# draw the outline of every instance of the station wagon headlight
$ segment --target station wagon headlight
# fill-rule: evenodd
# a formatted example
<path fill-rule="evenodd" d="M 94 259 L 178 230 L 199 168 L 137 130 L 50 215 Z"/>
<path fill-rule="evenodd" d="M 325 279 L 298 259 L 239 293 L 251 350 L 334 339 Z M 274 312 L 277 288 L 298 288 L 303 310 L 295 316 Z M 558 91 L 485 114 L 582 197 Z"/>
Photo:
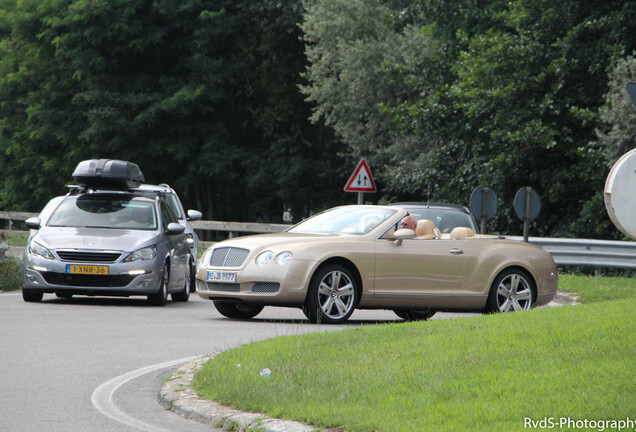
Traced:
<path fill-rule="evenodd" d="M 140 249 L 129 254 L 124 260 L 124 262 L 131 262 L 139 260 L 150 260 L 155 258 L 156 254 L 156 246 L 153 246 Z"/>
<path fill-rule="evenodd" d="M 34 241 L 33 240 L 30 244 L 29 249 L 29 253 L 40 256 L 47 259 L 54 259 L 54 257 L 52 253 L 45 247 Z"/>
<path fill-rule="evenodd" d="M 293 256 L 292 252 L 288 251 L 284 251 L 276 256 L 275 262 L 279 265 L 284 265 L 288 263 L 292 258 Z"/>
<path fill-rule="evenodd" d="M 257 256 L 256 260 L 256 264 L 260 266 L 264 266 L 271 262 L 273 258 L 273 252 L 271 251 L 266 251 Z"/>

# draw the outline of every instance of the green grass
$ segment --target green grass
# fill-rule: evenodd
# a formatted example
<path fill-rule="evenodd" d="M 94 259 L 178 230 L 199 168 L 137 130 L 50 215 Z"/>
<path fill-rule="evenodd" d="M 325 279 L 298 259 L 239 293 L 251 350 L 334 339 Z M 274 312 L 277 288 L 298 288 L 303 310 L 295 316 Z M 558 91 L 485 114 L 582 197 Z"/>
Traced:
<path fill-rule="evenodd" d="M 0 237 L 0 243 L 5 242 L 10 246 L 14 246 L 25 247 L 27 243 L 28 235 L 29 231 L 23 231 L 19 232 L 13 231 L 3 231 Z"/>
<path fill-rule="evenodd" d="M 636 300 L 636 278 L 610 277 L 601 277 L 570 275 L 559 275 L 559 290 L 575 293 L 579 297 L 579 301 L 583 303 L 589 303 L 630 298 Z"/>
<path fill-rule="evenodd" d="M 367 326 L 343 331 L 276 338 L 227 351 L 208 363 L 195 379 L 194 384 L 200 395 L 236 407 L 277 417 L 299 419 L 322 427 L 333 426 L 349 431 L 478 430 L 524 430 L 524 417 L 537 421 L 546 417 L 582 419 L 619 419 L 634 415 L 636 403 L 636 345 L 633 340 L 636 329 L 636 289 L 631 279 L 611 278 L 590 278 L 564 275 L 560 281 L 560 287 L 580 294 L 589 304 L 572 307 L 539 309 L 521 313 L 488 315 L 451 320 Z M 261 378 L 258 371 L 266 367 L 272 370 L 271 376 Z M 600 302 L 621 297 L 626 299 Z"/>
<path fill-rule="evenodd" d="M 5 257 L 4 261 L 0 263 L 0 291 L 7 291 L 20 289 L 22 277 L 20 261 L 11 257 Z"/>

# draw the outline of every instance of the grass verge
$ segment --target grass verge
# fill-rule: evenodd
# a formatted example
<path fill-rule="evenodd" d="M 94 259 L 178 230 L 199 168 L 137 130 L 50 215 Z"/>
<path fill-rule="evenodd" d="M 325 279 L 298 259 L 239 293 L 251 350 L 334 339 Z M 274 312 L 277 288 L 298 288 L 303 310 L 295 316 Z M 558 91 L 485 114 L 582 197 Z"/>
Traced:
<path fill-rule="evenodd" d="M 5 257 L 4 261 L 0 262 L 0 291 L 7 291 L 20 289 L 21 285 L 21 280 L 22 278 L 20 261 L 12 257 Z"/>
<path fill-rule="evenodd" d="M 278 338 L 256 343 L 223 353 L 204 367 L 192 382 L 200 395 L 239 408 L 281 418 L 293 418 L 324 427 L 338 427 L 348 431 L 479 430 L 525 430 L 524 419 L 540 420 L 546 417 L 581 419 L 623 419 L 632 414 L 636 401 L 636 371 L 634 335 L 636 328 L 636 297 L 571 307 L 541 309 L 520 313 L 480 316 L 455 320 L 381 325 L 335 332 Z M 607 294 L 617 282 L 610 278 L 608 288 L 598 289 L 600 279 L 564 276 L 560 284 L 594 301 L 616 297 L 633 297 L 633 288 L 623 290 L 622 294 Z M 269 377 L 261 377 L 258 371 L 267 367 L 273 371 Z"/>
<path fill-rule="evenodd" d="M 27 243 L 29 231 L 2 231 L 0 234 L 0 242 L 6 242 L 10 246 L 25 247 Z"/>
<path fill-rule="evenodd" d="M 585 303 L 590 303 L 622 299 L 636 299 L 636 278 L 610 277 L 602 277 L 571 275 L 559 275 L 559 290 L 571 292 L 577 295 L 580 302 Z"/>

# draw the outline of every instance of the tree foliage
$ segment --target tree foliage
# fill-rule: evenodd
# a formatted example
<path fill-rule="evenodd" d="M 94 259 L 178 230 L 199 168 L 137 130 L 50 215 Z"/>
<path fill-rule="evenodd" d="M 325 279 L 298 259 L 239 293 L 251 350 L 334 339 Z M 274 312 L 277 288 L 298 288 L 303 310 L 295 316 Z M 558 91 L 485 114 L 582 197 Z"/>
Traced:
<path fill-rule="evenodd" d="M 209 219 L 277 221 L 288 207 L 297 219 L 319 209 L 353 200 L 341 189 L 360 156 L 368 158 L 380 189 L 377 201 L 433 200 L 467 204 L 471 191 L 480 184 L 493 187 L 499 195 L 499 211 L 488 227 L 495 232 L 520 233 L 521 224 L 512 211 L 512 198 L 521 186 L 533 186 L 543 198 L 543 209 L 532 230 L 535 235 L 595 237 L 618 237 L 604 210 L 602 192 L 605 177 L 614 160 L 634 145 L 636 109 L 630 105 L 624 85 L 635 78 L 636 10 L 628 1 L 522 0 L 235 0 L 0 0 L 0 169 L 0 207 L 37 211 L 51 196 L 61 194 L 74 166 L 82 159 L 104 157 L 132 160 L 140 164 L 149 182 L 173 184 L 190 205 L 200 208 Z"/>
<path fill-rule="evenodd" d="M 313 193 L 338 179 L 336 143 L 327 127 L 309 123 L 309 108 L 299 93 L 300 73 L 305 64 L 298 26 L 302 11 L 298 1 L 274 2 L 183 0 L 115 0 L 106 2 L 78 0 L 4 1 L 0 16 L 2 33 L 0 67 L 2 169 L 5 173 L 0 205 L 37 211 L 52 195 L 61 194 L 74 166 L 82 159 L 102 157 L 137 161 L 149 182 L 169 182 L 193 205 L 201 208 L 209 219 L 279 220 L 285 207 L 293 209 L 297 216 L 334 200 L 327 193 Z"/>
<path fill-rule="evenodd" d="M 366 10 L 357 13 L 358 17 L 381 16 L 382 31 L 369 36 L 369 32 L 344 33 L 343 28 L 316 27 L 315 22 L 330 21 L 328 10 L 340 10 L 350 2 L 343 0 L 317 0 L 310 2 L 303 29 L 312 45 L 307 49 L 311 63 L 308 76 L 313 85 L 304 88 L 307 95 L 319 104 L 313 114 L 326 120 L 353 151 L 371 152 L 371 157 L 391 155 L 383 158 L 384 195 L 389 198 L 425 200 L 432 199 L 467 204 L 471 190 L 483 183 L 498 191 L 500 209 L 489 228 L 506 233 L 520 232 L 521 223 L 514 214 L 511 203 L 518 188 L 532 185 L 542 196 L 544 210 L 535 224 L 536 235 L 613 236 L 613 231 L 603 208 L 602 191 L 607 169 L 606 147 L 597 141 L 597 129 L 604 127 L 600 111 L 608 85 L 608 72 L 616 61 L 633 51 L 635 41 L 633 13 L 628 2 L 518 0 L 510 2 L 464 0 L 454 1 L 414 1 L 405 6 L 399 2 L 360 2 Z M 348 135 L 349 125 L 363 117 L 346 110 L 355 104 L 343 99 L 345 91 L 329 92 L 331 81 L 345 87 L 348 76 L 363 76 L 371 75 L 373 86 L 357 89 L 359 95 L 366 95 L 370 88 L 375 98 L 359 98 L 356 103 L 391 123 L 379 123 L 389 138 L 377 143 L 377 149 L 365 147 Z M 614 155 L 627 147 L 635 132 L 623 128 L 622 145 L 614 145 Z M 354 47 L 374 39 L 374 43 L 360 54 Z M 358 59 L 375 59 L 364 71 Z M 335 122 L 324 113 L 338 113 Z M 626 99 L 626 92 L 613 96 Z M 338 46 L 337 56 L 330 56 Z M 384 8 L 381 14 L 373 9 Z"/>

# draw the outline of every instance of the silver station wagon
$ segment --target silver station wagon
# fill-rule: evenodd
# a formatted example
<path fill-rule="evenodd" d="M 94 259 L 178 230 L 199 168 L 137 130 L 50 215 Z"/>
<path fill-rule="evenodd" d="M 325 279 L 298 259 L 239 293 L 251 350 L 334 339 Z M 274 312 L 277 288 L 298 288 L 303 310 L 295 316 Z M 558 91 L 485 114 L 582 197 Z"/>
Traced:
<path fill-rule="evenodd" d="M 104 296 L 146 296 L 152 305 L 165 305 L 169 293 L 174 301 L 187 301 L 190 295 L 191 275 L 195 263 L 185 230 L 165 196 L 158 192 L 154 196 L 134 191 L 144 179 L 137 165 L 128 162 L 102 159 L 85 161 L 79 164 L 73 175 L 78 183 L 58 204 L 44 222 L 39 218 L 28 219 L 27 226 L 37 232 L 30 240 L 23 257 L 23 299 L 28 302 L 41 301 L 44 293 L 52 293 L 60 297 L 71 297 L 75 295 Z"/>

